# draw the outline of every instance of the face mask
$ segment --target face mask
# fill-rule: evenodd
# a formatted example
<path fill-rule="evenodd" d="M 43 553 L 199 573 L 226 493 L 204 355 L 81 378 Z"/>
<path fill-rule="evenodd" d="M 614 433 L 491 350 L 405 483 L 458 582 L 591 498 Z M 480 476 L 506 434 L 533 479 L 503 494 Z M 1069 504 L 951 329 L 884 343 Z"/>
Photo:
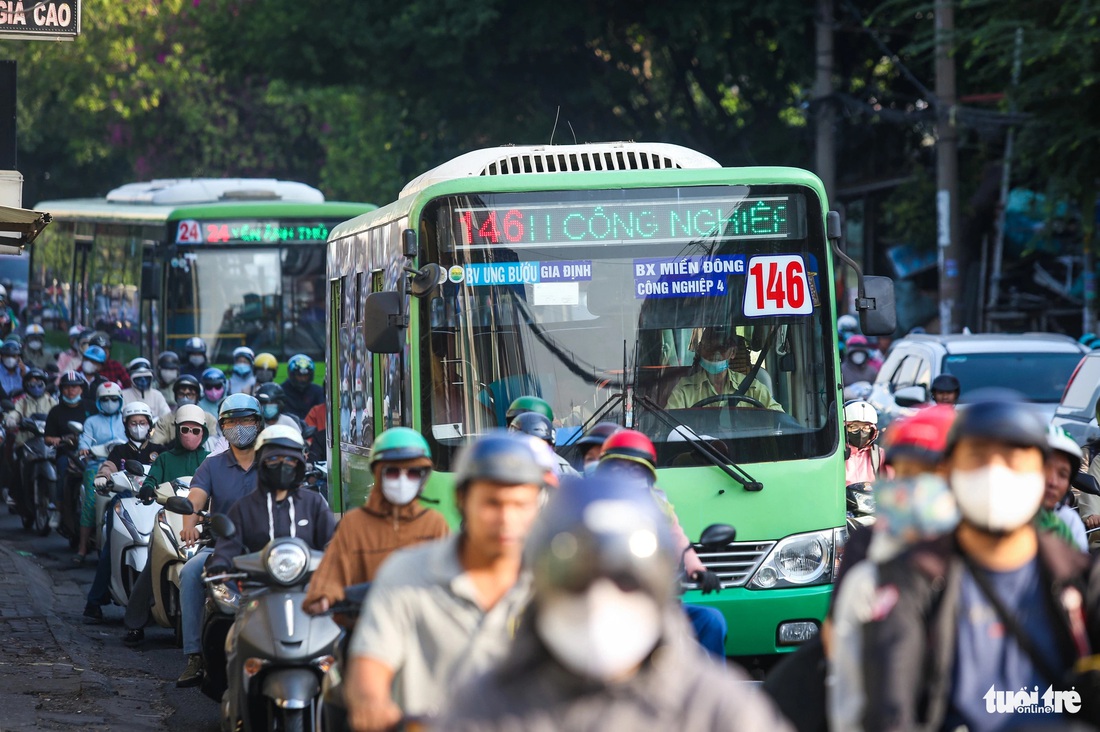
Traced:
<path fill-rule="evenodd" d="M 636 667 L 653 651 L 659 641 L 661 630 L 660 609 L 655 600 L 644 592 L 624 592 L 609 580 L 600 578 L 583 593 L 554 595 L 541 602 L 535 620 L 535 630 L 547 648 L 562 665 L 576 673 L 599 680 L 611 680 Z"/>
<path fill-rule="evenodd" d="M 181 406 L 193 404 L 197 404 L 197 400 L 194 397 L 188 396 L 177 397 L 177 406 Z"/>
<path fill-rule="evenodd" d="M 144 442 L 149 433 L 149 426 L 142 424 L 140 425 L 134 425 L 127 427 L 127 433 L 131 440 L 136 443 Z"/>
<path fill-rule="evenodd" d="M 258 383 L 268 383 L 272 381 L 274 377 L 274 371 L 267 369 L 260 369 L 255 372 L 255 376 Z"/>
<path fill-rule="evenodd" d="M 700 357 L 699 361 L 702 369 L 707 373 L 712 375 L 716 375 L 728 369 L 728 360 L 714 361 L 707 360 Z"/>
<path fill-rule="evenodd" d="M 121 400 L 113 399 L 111 400 L 107 400 L 101 401 L 99 406 L 101 413 L 108 416 L 112 416 L 118 413 L 121 409 Z"/>
<path fill-rule="evenodd" d="M 43 346 L 43 342 L 39 340 L 35 339 L 36 340 L 27 340 L 27 346 L 29 350 L 36 351 L 40 351 Z"/>
<path fill-rule="evenodd" d="M 239 449 L 243 449 L 252 445 L 255 441 L 258 434 L 258 426 L 254 425 L 237 425 L 223 430 L 223 434 L 229 443 L 233 446 Z"/>
<path fill-rule="evenodd" d="M 384 496 L 390 503 L 399 506 L 407 505 L 416 498 L 421 489 L 421 481 L 413 479 L 403 472 L 397 479 L 381 478 L 381 489 Z"/>
<path fill-rule="evenodd" d="M 854 351 L 850 354 L 849 359 L 854 365 L 859 366 L 863 365 L 868 360 L 868 354 L 865 352 L 860 350 L 858 351 Z"/>
<path fill-rule="evenodd" d="M 33 398 L 39 398 L 45 393 L 45 384 L 39 383 L 31 383 L 26 388 L 26 393 Z"/>
<path fill-rule="evenodd" d="M 196 354 L 189 356 L 189 360 L 190 364 L 196 367 L 203 366 L 206 362 L 205 356 Z"/>
<path fill-rule="evenodd" d="M 289 388 L 298 392 L 304 391 L 310 383 L 309 381 L 300 381 L 296 378 L 289 378 L 284 384 L 284 388 Z"/>
<path fill-rule="evenodd" d="M 152 377 L 137 377 L 132 379 L 134 386 L 139 390 L 143 392 L 148 390 L 151 386 L 152 382 Z"/>
<path fill-rule="evenodd" d="M 265 487 L 272 492 L 283 490 L 290 490 L 297 487 L 297 476 L 298 466 L 289 464 L 281 463 L 273 466 L 269 466 L 261 463 L 260 468 L 260 477 Z"/>
<path fill-rule="evenodd" d="M 595 474 L 598 468 L 599 464 L 599 460 L 598 459 L 585 462 L 583 468 L 583 472 L 584 476 L 591 476 Z"/>
<path fill-rule="evenodd" d="M 5 367 L 10 370 L 15 368 L 18 363 L 18 359 L 14 357 L 4 357 L 0 359 Z"/>
<path fill-rule="evenodd" d="M 189 433 L 185 434 L 180 432 L 179 437 L 179 442 L 184 449 L 188 451 L 195 451 L 200 445 L 203 437 L 201 433 L 197 434 Z"/>
<path fill-rule="evenodd" d="M 967 471 L 955 470 L 950 473 L 950 485 L 963 518 L 975 526 L 991 533 L 1000 533 L 1012 531 L 1023 526 L 1033 518 L 1039 510 L 1045 489 L 1043 474 L 1039 472 L 1031 473 L 1018 473 L 1005 466 L 995 465 Z"/>
<path fill-rule="evenodd" d="M 867 446 L 872 442 L 874 431 L 873 429 L 862 429 L 855 431 L 847 431 L 847 440 L 848 444 L 857 449 L 861 449 Z"/>
<path fill-rule="evenodd" d="M 84 373 L 88 375 L 92 375 L 98 372 L 99 368 L 98 364 L 92 361 L 84 360 L 81 365 L 81 369 Z"/>
<path fill-rule="evenodd" d="M 272 422 L 279 416 L 279 407 L 275 404 L 267 404 L 262 406 L 262 415 L 266 423 L 267 422 Z"/>
<path fill-rule="evenodd" d="M 61 400 L 63 403 L 69 406 L 74 406 L 78 404 L 82 401 L 82 397 L 79 395 L 72 397 L 62 395 Z"/>
<path fill-rule="evenodd" d="M 165 386 L 169 385 L 175 382 L 179 375 L 179 371 L 175 369 L 171 369 L 167 370 L 159 370 L 159 379 L 161 384 Z"/>
<path fill-rule="evenodd" d="M 204 387 L 204 396 L 208 401 L 215 402 L 221 399 L 224 393 L 225 389 L 224 387 Z"/>
<path fill-rule="evenodd" d="M 252 368 L 250 364 L 244 363 L 236 363 L 233 367 L 233 372 L 237 375 L 241 377 L 246 377 L 252 372 Z"/>

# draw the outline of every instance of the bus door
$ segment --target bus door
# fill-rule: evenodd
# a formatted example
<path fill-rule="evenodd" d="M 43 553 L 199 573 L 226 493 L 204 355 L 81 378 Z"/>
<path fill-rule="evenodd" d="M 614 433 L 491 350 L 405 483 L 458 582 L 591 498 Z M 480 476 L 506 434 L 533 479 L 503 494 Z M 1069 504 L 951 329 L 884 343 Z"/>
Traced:
<path fill-rule="evenodd" d="M 140 290 L 140 324 L 141 340 L 140 349 L 153 361 L 161 351 L 160 336 L 160 302 L 163 285 L 163 269 L 157 255 L 156 242 L 147 240 L 143 244 Z"/>
<path fill-rule="evenodd" d="M 89 259 L 94 245 L 94 236 L 92 227 L 77 224 L 74 240 L 72 281 L 70 310 L 72 321 L 90 327 L 89 302 L 90 298 L 88 276 Z"/>

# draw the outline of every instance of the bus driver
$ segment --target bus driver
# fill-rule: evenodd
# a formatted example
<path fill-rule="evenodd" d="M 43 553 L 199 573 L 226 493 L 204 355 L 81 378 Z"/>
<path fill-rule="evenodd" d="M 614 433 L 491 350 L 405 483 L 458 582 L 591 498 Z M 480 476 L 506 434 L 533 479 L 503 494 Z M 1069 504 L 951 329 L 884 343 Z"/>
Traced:
<path fill-rule="evenodd" d="M 681 409 L 690 408 L 708 397 L 737 394 L 745 376 L 732 370 L 729 366 L 737 353 L 738 338 L 735 333 L 725 328 L 708 327 L 703 332 L 695 351 L 694 371 L 681 379 L 673 389 L 666 405 L 666 409 Z M 754 379 L 743 395 L 746 399 L 717 400 L 704 406 L 721 407 L 727 404 L 737 407 L 755 407 L 753 400 L 768 409 L 782 411 L 782 407 L 772 396 L 766 386 Z"/>

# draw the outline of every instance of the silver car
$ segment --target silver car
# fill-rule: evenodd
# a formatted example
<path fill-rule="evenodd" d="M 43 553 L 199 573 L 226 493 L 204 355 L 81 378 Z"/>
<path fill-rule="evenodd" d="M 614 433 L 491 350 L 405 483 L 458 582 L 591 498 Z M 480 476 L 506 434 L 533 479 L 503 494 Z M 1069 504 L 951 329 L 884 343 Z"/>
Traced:
<path fill-rule="evenodd" d="M 1083 445 L 1100 437 L 1100 428 L 1097 424 L 1096 413 L 1097 400 L 1100 395 L 1100 351 L 1091 351 L 1081 361 L 1074 373 L 1056 410 L 1052 423 L 1065 429 L 1079 444 Z"/>

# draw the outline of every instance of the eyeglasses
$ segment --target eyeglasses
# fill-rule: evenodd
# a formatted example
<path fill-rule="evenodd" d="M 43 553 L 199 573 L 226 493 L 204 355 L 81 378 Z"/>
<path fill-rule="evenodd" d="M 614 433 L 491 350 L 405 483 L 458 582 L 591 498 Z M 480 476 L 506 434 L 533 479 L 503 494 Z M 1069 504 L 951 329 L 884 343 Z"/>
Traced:
<path fill-rule="evenodd" d="M 252 416 L 248 416 L 244 417 L 227 417 L 220 420 L 220 425 L 224 428 L 228 427 L 257 425 L 259 422 L 259 418 Z"/>
<path fill-rule="evenodd" d="M 194 427 L 180 426 L 179 429 L 180 433 L 184 435 L 201 435 L 203 430 L 201 427 Z"/>
<path fill-rule="evenodd" d="M 290 456 L 274 456 L 263 460 L 262 463 L 265 467 L 273 468 L 283 465 L 288 465 L 295 466 L 302 462 L 298 459 Z"/>
<path fill-rule="evenodd" d="M 196 389 L 188 388 L 181 388 L 176 390 L 177 396 L 197 396 L 198 392 Z"/>
<path fill-rule="evenodd" d="M 402 468 L 395 466 L 387 466 L 382 469 L 381 474 L 384 478 L 391 480 L 399 479 L 403 475 L 413 480 L 420 481 L 431 472 L 431 468 L 425 467 L 418 467 Z"/>

